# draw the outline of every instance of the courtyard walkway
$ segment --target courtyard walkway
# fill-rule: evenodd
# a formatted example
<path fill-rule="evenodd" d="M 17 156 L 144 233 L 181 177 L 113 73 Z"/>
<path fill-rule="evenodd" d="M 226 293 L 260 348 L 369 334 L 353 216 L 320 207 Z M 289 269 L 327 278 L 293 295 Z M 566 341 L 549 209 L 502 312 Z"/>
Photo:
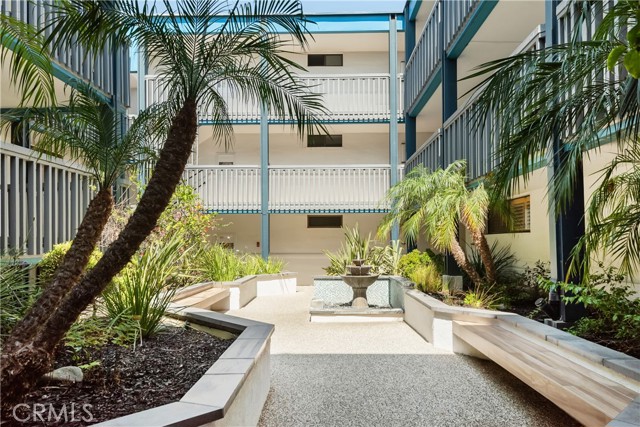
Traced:
<path fill-rule="evenodd" d="M 502 427 L 539 426 L 575 426 L 579 424 L 548 401 L 493 363 L 436 350 L 403 322 L 392 323 L 344 324 L 309 323 L 308 311 L 313 287 L 300 287 L 295 295 L 260 297 L 242 309 L 229 312 L 234 315 L 275 324 L 275 331 L 271 343 L 272 385 L 260 422 L 261 426 L 285 427 L 326 426 L 498 426 Z"/>

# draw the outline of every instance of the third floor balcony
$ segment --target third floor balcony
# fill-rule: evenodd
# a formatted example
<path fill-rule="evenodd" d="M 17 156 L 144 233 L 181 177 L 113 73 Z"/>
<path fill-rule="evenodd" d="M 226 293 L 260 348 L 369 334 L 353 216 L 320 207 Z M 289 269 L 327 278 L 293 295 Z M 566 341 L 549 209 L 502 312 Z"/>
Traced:
<path fill-rule="evenodd" d="M 323 95 L 323 100 L 328 112 L 321 119 L 326 122 L 345 123 L 384 123 L 390 121 L 390 75 L 382 73 L 363 73 L 361 74 L 337 74 L 325 75 L 307 74 L 297 77 L 306 86 L 312 91 Z M 257 124 L 260 120 L 260 105 L 250 103 L 239 94 L 234 92 L 224 82 L 219 85 L 218 90 L 227 102 L 230 118 L 235 124 Z M 167 90 L 160 75 L 146 75 L 145 80 L 145 96 L 147 105 L 167 100 Z M 402 108 L 403 102 L 402 75 L 396 77 L 398 81 L 398 109 L 395 113 L 399 121 L 403 119 Z M 212 113 L 206 109 L 200 109 L 199 115 L 201 124 L 206 124 L 211 121 Z"/>

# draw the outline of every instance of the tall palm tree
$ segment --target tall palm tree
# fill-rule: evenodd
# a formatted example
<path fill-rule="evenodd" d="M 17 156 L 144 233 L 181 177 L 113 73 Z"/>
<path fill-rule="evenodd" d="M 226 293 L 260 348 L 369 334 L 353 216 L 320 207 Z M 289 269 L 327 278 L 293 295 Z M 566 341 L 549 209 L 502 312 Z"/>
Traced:
<path fill-rule="evenodd" d="M 30 132 L 34 133 L 37 141 L 35 148 L 39 151 L 53 154 L 59 157 L 64 155 L 84 165 L 94 180 L 97 189 L 78 228 L 71 246 L 51 282 L 47 283 L 42 293 L 24 317 L 16 326 L 4 345 L 3 351 L 10 351 L 35 333 L 80 278 L 100 237 L 113 208 L 112 188 L 123 174 L 133 172 L 136 166 L 155 155 L 152 149 L 153 142 L 161 133 L 164 124 L 154 108 L 143 112 L 127 131 L 123 132 L 123 122 L 118 111 L 95 97 L 87 87 L 80 86 L 81 91 L 73 91 L 68 101 L 62 105 L 46 108 L 17 109 L 3 114 L 0 123 L 4 128 L 17 121 L 22 125 L 28 123 Z"/>
<path fill-rule="evenodd" d="M 386 235 L 395 224 L 399 224 L 404 238 L 411 242 L 416 242 L 419 235 L 424 232 L 426 238 L 437 250 L 450 252 L 458 265 L 465 271 L 474 283 L 479 284 L 486 282 L 495 283 L 496 273 L 491 251 L 484 235 L 487 219 L 489 203 L 489 196 L 482 183 L 472 190 L 467 189 L 464 171 L 466 167 L 465 161 L 456 161 L 446 168 L 432 172 L 421 166 L 412 169 L 404 180 L 392 187 L 388 192 L 386 197 L 390 204 L 390 211 L 384 216 L 379 228 L 379 234 Z M 458 239 L 459 224 L 468 230 L 479 253 L 486 270 L 486 280 L 480 276 L 468 259 Z"/>
<path fill-rule="evenodd" d="M 198 123 L 198 106 L 214 111 L 214 137 L 221 142 L 229 141 L 232 129 L 228 119 L 226 102 L 217 91 L 217 85 L 223 82 L 247 102 L 260 103 L 273 115 L 283 120 L 289 120 L 302 136 L 309 126 L 321 127 L 315 117 L 324 112 L 320 96 L 313 94 L 294 79 L 291 71 L 302 68 L 283 55 L 285 49 L 292 45 L 306 46 L 308 35 L 300 1 L 294 0 L 261 0 L 235 4 L 229 8 L 227 1 L 209 0 L 186 0 L 175 3 L 167 1 L 162 15 L 152 6 L 135 1 L 63 0 L 63 13 L 50 26 L 58 39 L 49 41 L 56 46 L 74 41 L 95 49 L 102 49 L 105 45 L 133 41 L 148 53 L 149 60 L 165 78 L 165 84 L 170 96 L 168 111 L 170 123 L 164 144 L 150 180 L 131 217 L 117 239 L 110 245 L 94 268 L 82 277 L 32 338 L 25 341 L 19 349 L 2 355 L 2 405 L 9 404 L 31 387 L 50 365 L 54 348 L 78 316 L 125 265 L 152 230 L 178 184 L 195 140 Z"/>
<path fill-rule="evenodd" d="M 582 278 L 588 276 L 591 257 L 603 249 L 603 245 L 613 245 L 614 249 L 608 253 L 621 261 L 622 272 L 629 274 L 640 267 L 640 202 L 637 197 L 637 181 L 621 179 L 612 180 L 623 163 L 637 169 L 640 131 L 640 101 L 638 81 L 640 74 L 640 25 L 637 18 L 640 14 L 640 3 L 635 1 L 618 1 L 604 15 L 591 40 L 584 40 L 579 32 L 585 27 L 590 27 L 596 16 L 602 16 L 603 1 L 575 1 L 582 8 L 574 27 L 577 31 L 569 43 L 523 53 L 484 64 L 468 78 L 483 77 L 483 81 L 475 88 L 483 90 L 476 102 L 476 122 L 479 127 L 491 116 L 496 117 L 498 146 L 497 157 L 499 164 L 494 172 L 498 195 L 508 197 L 521 181 L 526 182 L 533 170 L 534 165 L 546 156 L 559 156 L 562 160 L 548 187 L 548 195 L 554 203 L 556 213 L 563 213 L 571 201 L 583 157 L 590 150 L 616 140 L 621 154 L 602 171 L 595 195 L 589 203 L 589 226 L 584 237 L 574 251 L 573 266 L 582 268 Z M 561 138 L 559 152 L 554 151 L 553 138 Z M 614 194 L 606 196 L 614 186 Z"/>

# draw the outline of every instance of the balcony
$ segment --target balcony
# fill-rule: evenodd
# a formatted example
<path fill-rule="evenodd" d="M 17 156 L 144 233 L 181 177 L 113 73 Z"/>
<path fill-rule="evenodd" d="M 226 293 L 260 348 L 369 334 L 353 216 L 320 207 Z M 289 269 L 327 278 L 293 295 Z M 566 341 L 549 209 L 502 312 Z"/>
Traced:
<path fill-rule="evenodd" d="M 39 256 L 51 250 L 53 245 L 72 239 L 93 194 L 91 177 L 85 169 L 76 164 L 60 159 L 38 154 L 29 149 L 6 143 L 0 142 L 0 163 L 2 171 L 0 178 L 0 218 L 2 226 L 0 234 L 0 252 L 5 253 L 9 250 L 15 250 L 24 255 Z"/>
<path fill-rule="evenodd" d="M 489 117 L 483 126 L 476 126 L 474 114 L 475 100 L 481 92 L 477 92 L 432 135 L 406 162 L 406 167 L 408 171 L 420 164 L 431 170 L 445 166 L 459 159 L 467 159 L 467 175 L 469 180 L 474 180 L 483 176 L 490 172 L 497 165 L 496 152 L 497 139 L 494 130 L 496 117 Z M 527 37 L 516 51 L 517 53 L 538 50 L 544 46 L 545 34 L 543 26 L 539 26 Z"/>
<path fill-rule="evenodd" d="M 386 207 L 381 203 L 390 185 L 390 165 L 345 165 L 333 166 L 293 165 L 291 166 L 269 166 L 269 200 L 268 207 L 270 213 L 337 213 L 386 212 Z M 187 166 L 184 175 L 185 182 L 195 188 L 203 201 L 204 209 L 211 212 L 228 213 L 259 213 L 261 204 L 260 166 Z M 401 179 L 402 169 L 398 169 Z"/>
<path fill-rule="evenodd" d="M 73 86 L 78 77 L 83 79 L 108 95 L 118 93 L 120 101 L 127 105 L 129 101 L 129 55 L 127 47 L 115 49 L 111 46 L 107 46 L 102 53 L 96 55 L 92 52 L 86 53 L 83 47 L 76 43 L 71 46 L 66 46 L 53 52 L 53 59 L 58 63 L 54 65 L 54 72 L 58 78 Z M 44 29 L 47 17 L 53 13 L 53 0 L 32 0 L 28 1 L 0 0 L 0 13 L 13 17 L 21 21 L 32 25 L 39 30 Z M 52 32 L 51 28 L 45 28 L 44 37 L 49 37 Z M 120 77 L 115 82 L 114 75 L 115 69 Z"/>
<path fill-rule="evenodd" d="M 382 123 L 390 121 L 389 102 L 389 74 L 368 74 L 308 75 L 297 77 L 302 83 L 316 93 L 322 94 L 328 113 L 320 119 L 327 122 L 348 123 Z M 233 92 L 229 86 L 223 82 L 217 87 L 220 93 L 227 103 L 230 118 L 233 123 L 240 124 L 256 124 L 260 122 L 260 109 L 258 105 L 250 103 L 237 93 Z M 145 94 L 148 105 L 167 100 L 167 92 L 161 77 L 156 75 L 146 75 L 145 80 Z M 396 114 L 399 121 L 403 121 L 402 107 L 403 103 L 402 76 L 398 75 L 398 110 Z M 199 109 L 200 122 L 204 124 L 211 122 L 213 117 L 211 110 Z"/>

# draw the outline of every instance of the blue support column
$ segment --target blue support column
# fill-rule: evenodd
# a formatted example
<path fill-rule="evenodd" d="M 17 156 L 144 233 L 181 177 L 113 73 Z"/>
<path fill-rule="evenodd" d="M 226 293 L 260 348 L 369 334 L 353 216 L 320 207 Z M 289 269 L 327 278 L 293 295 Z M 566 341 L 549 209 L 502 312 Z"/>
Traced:
<path fill-rule="evenodd" d="M 444 23 L 447 18 L 448 7 L 445 0 L 441 9 L 441 17 L 439 34 L 442 59 L 441 75 L 442 87 L 442 120 L 443 124 L 447 120 L 457 111 L 457 59 L 448 57 L 444 43 Z M 460 268 L 454 259 L 452 255 L 448 253 L 445 257 L 445 274 L 453 276 L 457 276 L 461 274 Z M 440 165 L 443 169 L 447 167 L 449 163 L 445 154 L 447 150 L 447 142 L 444 134 L 440 140 Z"/>
<path fill-rule="evenodd" d="M 264 104 L 261 109 L 260 130 L 260 147 L 261 183 L 261 255 L 265 260 L 269 257 L 270 251 L 270 233 L 269 198 L 269 134 L 268 111 Z"/>
<path fill-rule="evenodd" d="M 584 215 L 584 179 L 581 159 L 576 171 L 576 173 L 572 199 L 564 212 L 557 214 L 553 200 L 549 200 L 550 241 L 551 269 L 552 278 L 557 281 L 569 280 L 574 283 L 580 282 L 582 278 L 578 276 L 567 277 L 568 269 L 570 262 L 571 252 L 585 232 Z M 560 169 L 566 161 L 570 161 L 565 153 L 559 130 L 555 130 L 553 138 L 551 158 L 548 168 L 548 184 L 552 183 L 555 176 L 555 171 Z M 557 0 L 545 0 L 545 10 L 546 48 L 558 43 L 558 29 L 556 12 Z M 566 322 L 574 322 L 585 315 L 585 310 L 583 304 L 567 304 L 561 303 L 561 321 Z"/>
<path fill-rule="evenodd" d="M 405 9 L 404 14 L 405 32 L 404 30 L 405 40 L 405 64 L 407 64 L 415 46 L 415 20 L 411 18 L 410 4 L 408 3 Z M 416 152 L 416 117 L 411 116 L 405 109 L 404 119 L 405 117 L 405 154 L 407 159 Z M 405 95 L 404 99 L 406 100 L 409 98 Z"/>
<path fill-rule="evenodd" d="M 390 110 L 389 133 L 389 146 L 390 172 L 390 185 L 393 186 L 398 183 L 398 168 L 399 164 L 398 159 L 398 98 L 398 74 L 397 69 L 398 57 L 397 34 L 397 23 L 396 16 L 392 14 L 389 21 L 389 71 L 390 75 L 389 88 L 389 104 Z M 391 240 L 398 240 L 399 236 L 399 228 L 396 224 L 391 231 Z"/>

